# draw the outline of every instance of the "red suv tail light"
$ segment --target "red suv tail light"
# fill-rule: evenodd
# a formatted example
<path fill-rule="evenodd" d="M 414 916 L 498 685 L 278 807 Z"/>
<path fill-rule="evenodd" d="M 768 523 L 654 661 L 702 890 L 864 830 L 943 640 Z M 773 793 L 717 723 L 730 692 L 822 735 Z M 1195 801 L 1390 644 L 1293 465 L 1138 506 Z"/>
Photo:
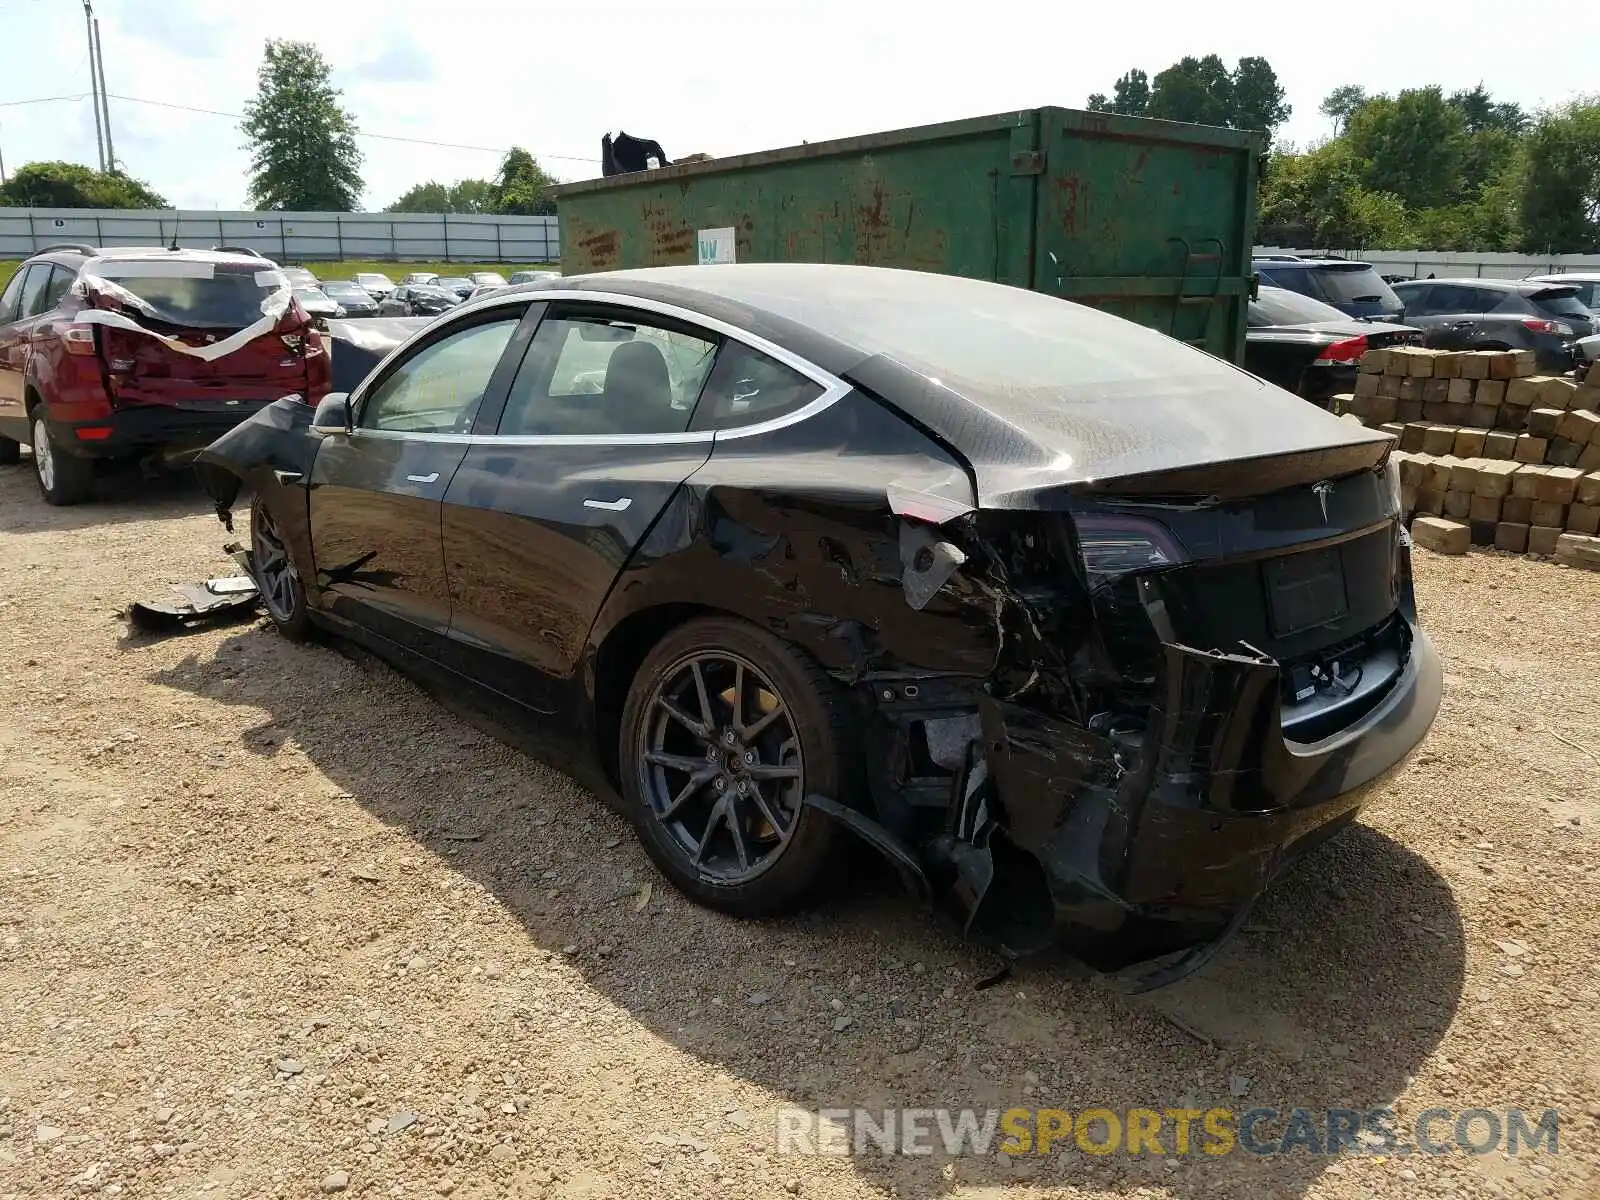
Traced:
<path fill-rule="evenodd" d="M 1324 364 L 1341 364 L 1358 363 L 1369 347 L 1366 336 L 1357 337 L 1338 341 L 1325 348 L 1317 357 L 1315 361 Z"/>
<path fill-rule="evenodd" d="M 1526 328 L 1537 333 L 1567 337 L 1573 335 L 1574 331 L 1572 327 L 1566 323 L 1540 318 L 1528 317 L 1522 319 L 1521 323 Z"/>
<path fill-rule="evenodd" d="M 94 356 L 97 352 L 95 332 L 93 325 L 73 323 L 65 327 L 62 334 L 63 343 L 68 354 L 83 356 Z"/>

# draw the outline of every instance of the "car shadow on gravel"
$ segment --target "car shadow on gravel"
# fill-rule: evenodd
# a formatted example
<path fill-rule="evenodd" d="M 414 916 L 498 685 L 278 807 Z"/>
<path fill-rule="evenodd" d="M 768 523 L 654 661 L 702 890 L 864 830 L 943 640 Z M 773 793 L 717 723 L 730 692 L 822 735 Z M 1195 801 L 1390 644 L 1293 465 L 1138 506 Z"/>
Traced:
<path fill-rule="evenodd" d="M 798 1108 L 943 1108 L 1178 1109 L 1279 1110 L 1256 1127 L 1256 1144 L 1273 1145 L 1293 1108 L 1309 1109 L 1321 1131 L 1329 1108 L 1365 1111 L 1390 1105 L 1446 1033 L 1463 990 L 1464 929 L 1449 886 L 1422 858 L 1363 823 L 1316 850 L 1273 885 L 1240 935 L 1202 973 L 1146 997 L 1126 997 L 1055 958 L 1027 960 L 995 987 L 977 988 L 998 962 L 901 894 L 886 869 L 839 890 L 816 911 L 777 922 L 739 922 L 685 902 L 658 876 L 618 815 L 560 774 L 496 742 L 498 738 L 561 765 L 562 752 L 458 702 L 439 703 L 377 661 L 328 644 L 290 645 L 268 629 L 249 628 L 152 679 L 209 701 L 266 712 L 239 735 L 240 747 L 267 757 L 291 740 L 343 792 L 327 804 L 358 804 L 494 896 L 541 951 L 570 957 L 593 989 L 658 1037 Z M 1044 1154 L 886 1156 L 871 1146 L 851 1164 L 865 1183 L 903 1195 L 941 1196 L 964 1186 L 1032 1182 L 1130 1193 L 1146 1187 L 1197 1200 L 1219 1195 L 1299 1197 L 1328 1170 L 1346 1171 L 1335 1154 L 1211 1153 L 1197 1123 L 1188 1153 L 1180 1153 L 1169 1120 L 1155 1152 L 1096 1154 L 1077 1149 L 1070 1134 Z M 765 1154 L 777 1180 L 803 1164 L 775 1153 L 775 1114 L 765 1110 L 735 1128 L 713 1113 L 707 1126 Z"/>
<path fill-rule="evenodd" d="M 94 500 L 70 507 L 49 507 L 39 493 L 31 458 L 26 450 L 19 465 L 0 468 L 0 534 L 56 533 L 124 523 L 188 517 L 213 510 L 213 504 L 204 494 L 191 470 L 164 471 L 148 478 L 136 464 L 103 464 L 97 477 Z"/>

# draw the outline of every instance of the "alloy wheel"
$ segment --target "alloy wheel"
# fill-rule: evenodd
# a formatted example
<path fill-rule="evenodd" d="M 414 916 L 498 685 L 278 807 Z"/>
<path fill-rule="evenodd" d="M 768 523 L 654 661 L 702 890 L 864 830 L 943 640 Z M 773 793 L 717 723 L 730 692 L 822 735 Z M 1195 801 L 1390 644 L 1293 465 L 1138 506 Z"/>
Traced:
<path fill-rule="evenodd" d="M 641 723 L 637 762 L 641 790 L 655 818 L 668 832 L 692 870 L 721 884 L 743 883 L 763 873 L 780 858 L 797 825 L 805 783 L 801 746 L 788 706 L 769 678 L 749 661 L 728 652 L 710 651 L 684 657 L 663 672 L 654 689 L 646 717 Z"/>
<path fill-rule="evenodd" d="M 35 467 L 42 486 L 46 491 L 53 491 L 55 486 L 55 466 L 50 436 L 44 420 L 37 417 L 33 424 L 33 441 L 32 445 Z"/>
<path fill-rule="evenodd" d="M 253 563 L 263 600 L 272 616 L 281 621 L 292 620 L 296 607 L 294 570 L 281 536 L 270 514 L 264 505 L 257 505 L 252 513 L 251 531 L 253 547 Z"/>

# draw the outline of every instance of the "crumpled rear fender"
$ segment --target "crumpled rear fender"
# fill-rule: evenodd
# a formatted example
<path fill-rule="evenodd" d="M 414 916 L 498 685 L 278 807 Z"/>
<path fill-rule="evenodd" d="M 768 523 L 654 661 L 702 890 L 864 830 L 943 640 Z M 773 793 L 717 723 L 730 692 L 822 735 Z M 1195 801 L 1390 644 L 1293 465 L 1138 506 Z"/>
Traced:
<path fill-rule="evenodd" d="M 214 441 L 198 455 L 193 465 L 202 487 L 216 504 L 219 518 L 226 520 L 242 487 L 247 483 L 260 490 L 265 482 L 298 484 L 309 475 L 320 441 L 311 429 L 315 409 L 296 395 L 277 400 Z"/>

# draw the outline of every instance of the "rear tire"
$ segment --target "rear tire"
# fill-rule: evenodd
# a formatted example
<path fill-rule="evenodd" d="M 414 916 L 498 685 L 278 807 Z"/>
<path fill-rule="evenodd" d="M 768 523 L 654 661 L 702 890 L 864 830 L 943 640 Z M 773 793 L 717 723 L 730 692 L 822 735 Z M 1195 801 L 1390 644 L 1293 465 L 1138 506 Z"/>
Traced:
<path fill-rule="evenodd" d="M 20 460 L 20 443 L 10 438 L 0 437 L 0 466 L 8 466 L 17 465 Z"/>
<path fill-rule="evenodd" d="M 832 819 L 800 802 L 810 792 L 850 803 L 859 769 L 847 701 L 831 679 L 815 664 L 772 635 L 738 619 L 698 618 L 669 632 L 645 658 L 632 683 L 621 720 L 619 752 L 620 788 L 645 850 L 677 888 L 702 904 L 743 917 L 767 916 L 801 907 L 832 866 L 835 828 Z"/>
<path fill-rule="evenodd" d="M 251 561 L 261 598 L 271 620 L 284 637 L 295 642 L 304 641 L 311 633 L 311 623 L 304 588 L 289 556 L 286 545 L 274 519 L 259 495 L 253 500 L 250 513 L 252 554 Z"/>
<path fill-rule="evenodd" d="M 44 417 L 36 410 L 32 417 L 35 476 L 44 500 L 54 506 L 72 506 L 83 502 L 93 497 L 95 477 L 95 463 L 89 459 L 76 457 L 65 452 L 54 438 Z"/>

